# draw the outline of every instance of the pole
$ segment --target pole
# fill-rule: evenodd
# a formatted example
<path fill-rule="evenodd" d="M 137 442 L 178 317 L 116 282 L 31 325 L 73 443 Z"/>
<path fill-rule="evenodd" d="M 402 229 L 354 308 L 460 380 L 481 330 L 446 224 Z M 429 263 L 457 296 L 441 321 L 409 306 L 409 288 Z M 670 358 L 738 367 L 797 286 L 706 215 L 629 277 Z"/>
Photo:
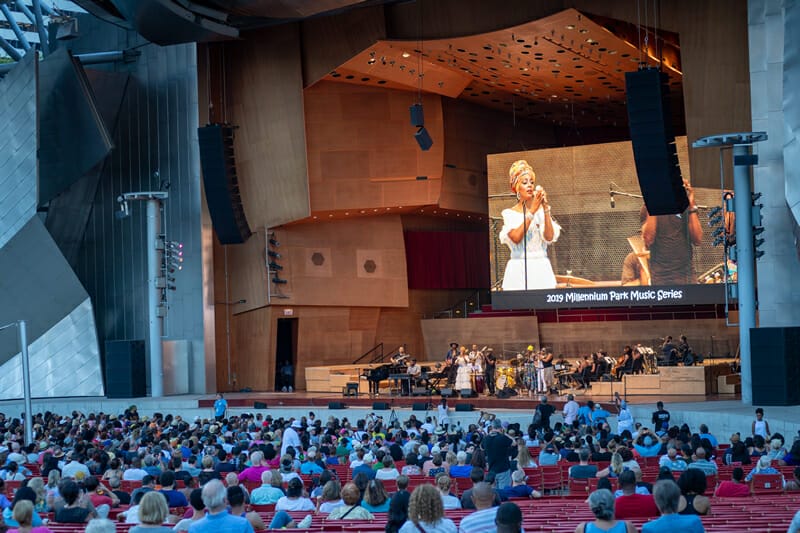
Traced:
<path fill-rule="evenodd" d="M 31 389 L 28 346 L 27 337 L 27 330 L 25 320 L 19 320 L 18 325 L 19 342 L 21 350 L 24 403 L 25 412 L 24 417 L 25 444 L 28 445 L 33 442 Z"/>
<path fill-rule="evenodd" d="M 756 308 L 755 291 L 755 272 L 751 201 L 750 168 L 752 164 L 751 157 L 751 144 L 738 144 L 733 146 L 734 168 L 734 192 L 737 259 L 739 308 L 739 330 L 742 390 L 742 403 L 752 404 L 752 387 L 750 329 L 756 327 L 755 312 Z"/>
<path fill-rule="evenodd" d="M 151 397 L 163 397 L 163 358 L 161 341 L 163 328 L 163 320 L 159 317 L 158 308 L 160 304 L 158 282 L 162 251 L 158 243 L 161 223 L 160 200 L 150 197 L 147 201 L 147 224 L 146 228 L 147 248 L 148 294 L 148 324 L 150 359 Z"/>

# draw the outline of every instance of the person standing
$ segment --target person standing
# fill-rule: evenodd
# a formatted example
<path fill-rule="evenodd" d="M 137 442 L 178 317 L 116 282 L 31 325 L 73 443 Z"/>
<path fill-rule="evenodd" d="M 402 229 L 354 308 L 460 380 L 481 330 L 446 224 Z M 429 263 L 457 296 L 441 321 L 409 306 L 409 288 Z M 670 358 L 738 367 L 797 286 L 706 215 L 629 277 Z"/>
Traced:
<path fill-rule="evenodd" d="M 650 251 L 649 267 L 652 285 L 682 285 L 696 283 L 692 269 L 692 245 L 697 246 L 702 243 L 702 229 L 699 218 L 698 208 L 695 202 L 694 191 L 688 181 L 684 180 L 684 185 L 689 201 L 688 209 L 680 214 L 649 216 L 646 206 L 642 206 L 642 217 L 645 221 L 642 227 L 642 234 L 645 244 Z"/>
<path fill-rule="evenodd" d="M 540 404 L 536 407 L 534 415 L 534 420 L 533 424 L 537 429 L 540 428 L 545 431 L 550 431 L 550 418 L 555 412 L 555 408 L 550 404 L 548 402 L 547 396 L 540 396 Z"/>
<path fill-rule="evenodd" d="M 548 245 L 557 241 L 561 227 L 552 219 L 546 192 L 542 187 L 536 185 L 536 176 L 531 166 L 525 160 L 518 160 L 512 164 L 509 170 L 509 185 L 517 197 L 517 202 L 513 207 L 502 210 L 503 226 L 499 234 L 499 241 L 510 248 L 510 258 L 506 265 L 502 285 L 503 291 L 510 290 L 551 289 L 556 287 L 556 279 L 547 252 Z"/>
<path fill-rule="evenodd" d="M 222 393 L 217 393 L 215 401 L 213 406 L 214 414 L 216 421 L 221 421 L 224 419 L 227 408 L 227 402 L 224 397 Z"/>
<path fill-rule="evenodd" d="M 564 422 L 566 426 L 571 427 L 573 423 L 576 419 L 578 414 L 579 404 L 575 400 L 573 394 L 568 394 L 567 398 L 568 402 L 564 404 L 563 413 Z"/>
<path fill-rule="evenodd" d="M 554 356 L 552 352 L 543 348 L 542 350 L 541 359 L 543 368 L 544 392 L 546 394 L 550 392 L 553 386 L 554 378 L 554 371 L 553 362 Z"/>
<path fill-rule="evenodd" d="M 446 430 L 448 430 L 450 422 L 449 417 L 449 412 L 447 402 L 447 398 L 443 397 L 440 404 L 437 407 L 438 424 Z"/>
<path fill-rule="evenodd" d="M 657 409 L 652 415 L 651 421 L 654 426 L 655 432 L 663 431 L 667 431 L 669 428 L 670 417 L 670 413 L 664 409 L 663 401 L 657 401 Z"/>
<path fill-rule="evenodd" d="M 281 392 L 293 392 L 294 378 L 294 369 L 290 360 L 286 360 L 280 369 L 280 372 L 282 384 Z"/>
<path fill-rule="evenodd" d="M 466 347 L 462 346 L 458 357 L 456 360 L 457 370 L 455 382 L 455 387 L 459 392 L 472 389 L 471 378 L 471 366 L 469 362 Z"/>
<path fill-rule="evenodd" d="M 491 348 L 488 348 L 485 360 L 485 374 L 486 384 L 488 388 L 488 396 L 494 396 L 496 391 L 495 376 L 496 378 L 496 359 Z"/>
<path fill-rule="evenodd" d="M 752 423 L 752 435 L 754 436 L 759 435 L 763 437 L 765 441 L 768 441 L 771 434 L 770 432 L 769 425 L 766 419 L 764 419 L 764 412 L 763 408 L 757 408 L 755 411 L 756 419 Z"/>
<path fill-rule="evenodd" d="M 492 423 L 489 435 L 483 441 L 482 446 L 485 452 L 488 465 L 488 472 L 494 473 L 496 486 L 498 490 L 505 488 L 511 485 L 511 467 L 510 458 L 512 453 L 513 441 L 503 433 L 502 423 L 500 419 L 495 418 Z"/>

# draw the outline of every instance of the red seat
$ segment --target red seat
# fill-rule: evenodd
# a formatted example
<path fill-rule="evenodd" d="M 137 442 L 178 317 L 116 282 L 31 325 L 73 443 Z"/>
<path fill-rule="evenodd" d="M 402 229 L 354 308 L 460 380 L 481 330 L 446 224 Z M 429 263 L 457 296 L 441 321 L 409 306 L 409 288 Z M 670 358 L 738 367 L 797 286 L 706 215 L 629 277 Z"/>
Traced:
<path fill-rule="evenodd" d="M 783 493 L 783 476 L 780 474 L 755 474 L 752 479 L 752 484 L 751 486 L 753 495 L 774 494 L 778 494 Z"/>

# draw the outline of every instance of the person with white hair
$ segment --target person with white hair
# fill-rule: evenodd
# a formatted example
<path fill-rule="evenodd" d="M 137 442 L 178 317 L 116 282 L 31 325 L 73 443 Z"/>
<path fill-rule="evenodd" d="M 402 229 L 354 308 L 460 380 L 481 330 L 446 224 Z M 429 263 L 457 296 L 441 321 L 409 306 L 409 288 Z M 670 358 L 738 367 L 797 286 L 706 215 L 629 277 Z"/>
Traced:
<path fill-rule="evenodd" d="M 270 470 L 269 465 L 264 460 L 264 456 L 263 452 L 256 450 L 250 456 L 250 466 L 246 468 L 238 474 L 238 479 L 243 482 L 245 481 L 256 482 L 260 481 L 263 472 Z"/>
<path fill-rule="evenodd" d="M 629 522 L 625 521 L 620 521 L 615 518 L 615 499 L 612 493 L 606 489 L 599 489 L 590 494 L 588 499 L 586 500 L 596 519 L 592 522 L 583 522 L 576 527 L 575 533 L 586 533 L 594 531 L 598 531 L 626 533 L 634 533 L 638 530 Z"/>
<path fill-rule="evenodd" d="M 752 469 L 745 479 L 746 483 L 752 481 L 754 475 L 767 474 L 780 474 L 780 471 L 771 466 L 771 459 L 766 455 L 760 457 L 756 465 Z"/>
<path fill-rule="evenodd" d="M 208 512 L 205 518 L 198 520 L 189 527 L 189 533 L 254 533 L 252 526 L 246 518 L 234 516 L 227 512 L 227 489 L 220 480 L 211 480 L 202 488 L 202 500 Z"/>
<path fill-rule="evenodd" d="M 302 443 L 298 431 L 302 431 L 302 424 L 299 419 L 295 419 L 289 426 L 285 428 L 282 436 L 280 456 L 282 457 L 287 454 L 287 450 L 290 446 L 297 450 L 302 449 Z"/>
<path fill-rule="evenodd" d="M 307 450 L 305 457 L 305 461 L 301 464 L 300 473 L 304 475 L 309 475 L 320 474 L 325 470 L 318 461 L 319 458 L 316 447 L 312 446 Z"/>
<path fill-rule="evenodd" d="M 85 533 L 115 533 L 115 524 L 110 520 L 106 518 L 97 518 L 89 521 L 85 529 Z"/>

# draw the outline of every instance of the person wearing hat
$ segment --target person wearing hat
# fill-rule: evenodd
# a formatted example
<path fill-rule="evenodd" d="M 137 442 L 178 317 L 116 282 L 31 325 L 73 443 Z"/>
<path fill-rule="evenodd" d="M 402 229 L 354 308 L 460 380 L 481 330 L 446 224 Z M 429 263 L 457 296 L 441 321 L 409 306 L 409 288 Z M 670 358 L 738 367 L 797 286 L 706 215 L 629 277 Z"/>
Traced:
<path fill-rule="evenodd" d="M 287 454 L 287 448 L 291 446 L 297 450 L 302 449 L 302 443 L 298 432 L 302 430 L 302 424 L 299 419 L 295 419 L 291 424 L 287 426 L 283 433 L 281 441 L 281 450 L 280 455 L 283 456 Z"/>
<path fill-rule="evenodd" d="M 459 344 L 456 342 L 450 342 L 450 348 L 447 353 L 445 360 L 446 363 L 445 370 L 447 377 L 447 382 L 449 387 L 454 387 L 458 367 L 456 363 L 459 351 Z"/>
<path fill-rule="evenodd" d="M 561 227 L 551 218 L 550 207 L 546 193 L 540 185 L 536 186 L 536 176 L 531 166 L 524 159 L 513 162 L 509 170 L 509 186 L 517 197 L 517 202 L 513 207 L 502 210 L 503 226 L 499 234 L 499 241 L 510 248 L 510 258 L 506 265 L 502 285 L 503 291 L 512 290 L 551 289 L 556 288 L 556 279 L 547 254 L 547 246 L 558 239 Z"/>

